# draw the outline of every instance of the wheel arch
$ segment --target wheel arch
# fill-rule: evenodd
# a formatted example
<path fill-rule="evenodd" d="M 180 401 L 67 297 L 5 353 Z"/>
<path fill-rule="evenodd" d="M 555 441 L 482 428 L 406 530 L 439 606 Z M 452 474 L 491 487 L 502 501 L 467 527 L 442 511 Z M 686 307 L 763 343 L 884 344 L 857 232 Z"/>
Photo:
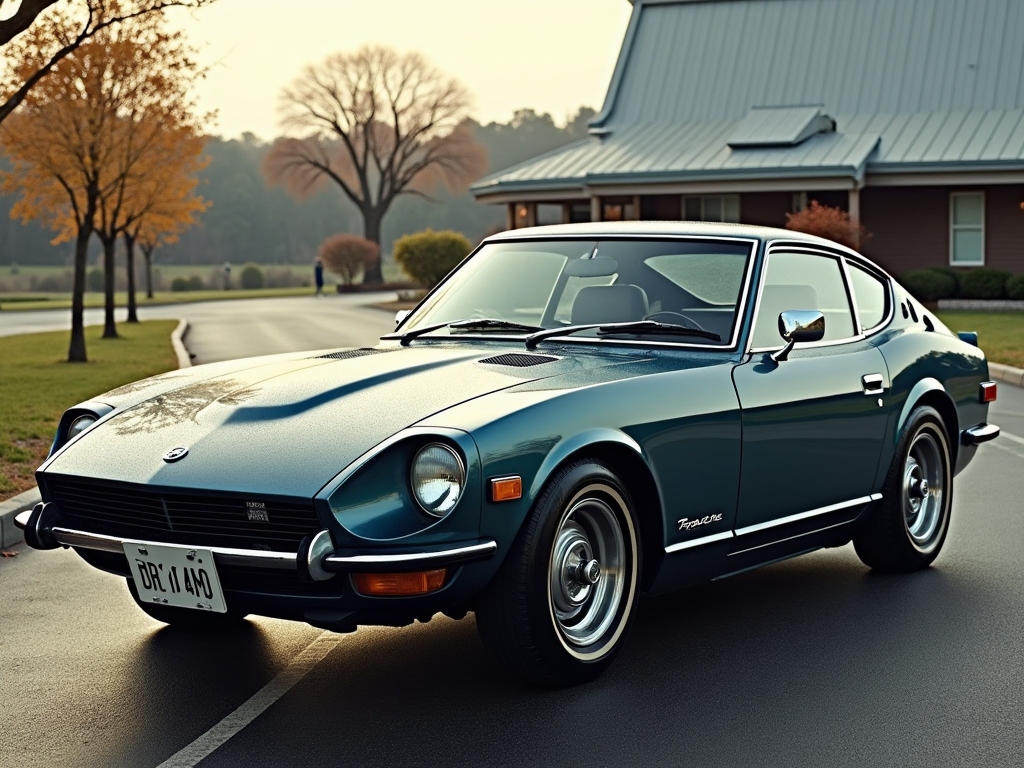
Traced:
<path fill-rule="evenodd" d="M 632 499 L 639 524 L 639 536 L 643 559 L 640 588 L 645 591 L 655 579 L 664 556 L 664 518 L 660 495 L 654 475 L 637 442 L 624 433 L 614 430 L 596 430 L 558 444 L 545 460 L 534 479 L 531 497 L 536 498 L 545 484 L 558 469 L 573 461 L 583 458 L 593 458 L 609 466 L 626 487 Z"/>
<path fill-rule="evenodd" d="M 942 418 L 950 445 L 952 464 L 956 466 L 959 447 L 959 420 L 955 404 L 940 382 L 933 378 L 926 378 L 917 382 L 911 390 L 905 402 L 896 426 L 894 438 L 894 445 L 898 444 L 904 428 L 913 410 L 919 406 L 926 405 L 936 409 Z"/>

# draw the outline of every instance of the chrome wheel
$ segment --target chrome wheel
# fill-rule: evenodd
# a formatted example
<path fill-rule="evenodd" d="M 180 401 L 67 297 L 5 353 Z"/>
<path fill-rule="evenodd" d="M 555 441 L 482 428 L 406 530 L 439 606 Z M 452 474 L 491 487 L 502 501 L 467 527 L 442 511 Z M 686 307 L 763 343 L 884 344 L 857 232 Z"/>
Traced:
<path fill-rule="evenodd" d="M 629 605 L 634 598 L 636 575 L 636 541 L 630 517 L 620 496 L 607 486 L 591 486 L 581 490 L 567 506 L 556 529 L 548 570 L 548 588 L 549 606 L 560 640 L 567 651 L 581 660 L 596 658 L 613 645 L 624 625 Z"/>
<path fill-rule="evenodd" d="M 929 430 L 922 430 L 915 437 L 905 460 L 902 479 L 904 523 L 912 544 L 921 552 L 927 553 L 934 547 L 942 532 L 945 513 L 945 482 L 947 469 L 943 451 L 936 435 Z"/>

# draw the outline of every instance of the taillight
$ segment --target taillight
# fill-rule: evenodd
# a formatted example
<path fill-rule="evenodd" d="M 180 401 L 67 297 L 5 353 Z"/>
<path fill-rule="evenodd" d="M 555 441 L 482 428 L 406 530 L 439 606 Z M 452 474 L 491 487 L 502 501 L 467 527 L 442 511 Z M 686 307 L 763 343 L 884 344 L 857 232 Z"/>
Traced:
<path fill-rule="evenodd" d="M 997 386 L 996 382 L 989 381 L 981 383 L 980 388 L 980 393 L 979 398 L 981 403 L 987 403 L 996 401 L 997 397 Z"/>

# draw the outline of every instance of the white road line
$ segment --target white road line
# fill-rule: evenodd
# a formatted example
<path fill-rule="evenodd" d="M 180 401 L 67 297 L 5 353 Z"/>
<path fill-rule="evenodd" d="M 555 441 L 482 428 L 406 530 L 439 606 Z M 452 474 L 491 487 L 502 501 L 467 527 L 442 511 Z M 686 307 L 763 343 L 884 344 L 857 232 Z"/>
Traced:
<path fill-rule="evenodd" d="M 335 648 L 344 636 L 326 631 L 321 634 L 264 687 L 222 720 L 190 744 L 160 764 L 157 768 L 192 768 L 243 729 L 292 688 Z"/>
<path fill-rule="evenodd" d="M 1006 439 L 1019 444 L 1024 445 L 1024 438 L 1002 431 L 1001 430 L 999 438 L 996 438 L 997 440 L 1001 438 Z"/>

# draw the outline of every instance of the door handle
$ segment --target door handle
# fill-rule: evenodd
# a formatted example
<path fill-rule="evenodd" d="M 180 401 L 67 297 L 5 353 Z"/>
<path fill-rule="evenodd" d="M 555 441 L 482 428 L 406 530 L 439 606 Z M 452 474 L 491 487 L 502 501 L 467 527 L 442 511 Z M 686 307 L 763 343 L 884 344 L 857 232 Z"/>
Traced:
<path fill-rule="evenodd" d="M 878 373 L 871 374 L 866 374 L 862 376 L 862 382 L 864 395 L 869 396 L 873 396 L 881 394 L 885 392 L 884 379 L 882 375 Z"/>

